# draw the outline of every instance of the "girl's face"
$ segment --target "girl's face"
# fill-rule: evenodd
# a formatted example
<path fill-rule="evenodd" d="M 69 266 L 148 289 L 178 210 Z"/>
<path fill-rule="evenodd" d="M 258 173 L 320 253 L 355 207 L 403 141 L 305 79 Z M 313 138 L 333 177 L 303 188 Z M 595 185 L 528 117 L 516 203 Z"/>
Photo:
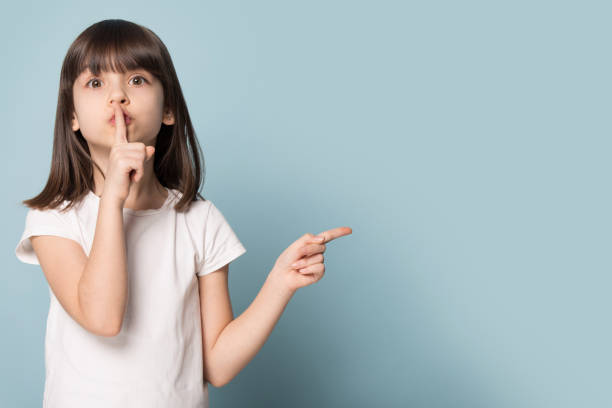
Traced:
<path fill-rule="evenodd" d="M 73 131 L 80 130 L 90 147 L 94 146 L 110 149 L 114 142 L 115 128 L 113 108 L 115 104 L 120 105 L 125 115 L 130 117 L 125 121 L 128 142 L 142 142 L 146 145 L 155 145 L 155 139 L 160 129 L 162 123 L 169 125 L 174 124 L 174 118 L 171 112 L 164 114 L 163 109 L 164 102 L 163 89 L 161 82 L 146 70 L 140 69 L 129 71 L 123 74 L 115 72 L 103 72 L 98 76 L 93 76 L 87 68 L 75 81 L 73 88 L 73 97 L 75 110 L 73 114 L 72 127 Z"/>

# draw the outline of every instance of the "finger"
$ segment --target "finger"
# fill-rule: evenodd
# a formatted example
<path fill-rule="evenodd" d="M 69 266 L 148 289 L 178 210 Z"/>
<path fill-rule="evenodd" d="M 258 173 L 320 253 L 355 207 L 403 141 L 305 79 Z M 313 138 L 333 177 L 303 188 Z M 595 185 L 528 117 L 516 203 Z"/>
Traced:
<path fill-rule="evenodd" d="M 310 256 L 319 253 L 324 252 L 326 248 L 325 245 L 313 244 L 302 247 L 298 252 L 298 258 L 301 258 L 305 256 Z"/>
<path fill-rule="evenodd" d="M 154 155 L 155 151 L 155 147 L 151 146 L 146 146 L 146 157 L 145 162 L 152 158 Z"/>
<path fill-rule="evenodd" d="M 294 254 L 295 254 L 305 245 L 309 243 L 312 243 L 317 242 L 314 235 L 310 233 L 306 233 L 299 238 L 290 245 L 290 249 L 291 247 Z"/>
<path fill-rule="evenodd" d="M 126 131 L 126 127 L 124 119 L 122 110 L 118 104 L 115 104 L 113 109 L 115 114 L 115 125 L 116 129 L 115 134 L 115 143 L 118 144 L 124 143 L 128 143 Z"/>
<path fill-rule="evenodd" d="M 319 243 L 323 243 L 323 239 L 317 240 L 317 237 L 309 233 L 306 233 L 291 244 L 289 248 L 291 254 L 296 260 L 300 258 L 305 254 L 303 251 L 304 246 L 310 243 L 312 244 Z"/>
<path fill-rule="evenodd" d="M 352 229 L 349 227 L 339 227 L 329 230 L 328 230 L 318 234 L 316 237 L 323 237 L 322 243 L 326 243 L 331 241 L 342 236 L 348 235 L 352 233 Z"/>
<path fill-rule="evenodd" d="M 128 164 L 130 180 L 137 182 L 144 176 L 144 163 L 153 156 L 155 148 L 151 146 L 145 146 L 141 143 L 128 143 L 124 146 L 122 146 L 125 163 Z"/>
<path fill-rule="evenodd" d="M 301 259 L 301 260 L 297 261 L 291 265 L 292 267 L 297 269 L 309 266 L 318 263 L 323 263 L 324 261 L 324 257 L 322 253 L 317 253 L 317 254 L 307 257 Z"/>
<path fill-rule="evenodd" d="M 133 179 L 135 182 L 139 182 L 142 178 L 144 173 L 142 167 L 137 167 L 139 168 L 135 169 Z"/>
<path fill-rule="evenodd" d="M 140 181 L 141 177 L 141 173 L 139 170 L 135 169 L 134 169 L 130 171 L 129 176 L 131 181 L 136 183 Z"/>
<path fill-rule="evenodd" d="M 140 181 L 144 174 L 144 170 L 143 165 L 142 156 L 136 157 L 131 158 L 127 161 L 129 170 L 128 172 L 131 181 L 136 182 Z"/>
<path fill-rule="evenodd" d="M 325 271 L 325 265 L 321 263 L 319 263 L 303 268 L 299 269 L 298 272 L 303 275 L 307 275 L 311 274 L 319 280 L 323 275 Z"/>

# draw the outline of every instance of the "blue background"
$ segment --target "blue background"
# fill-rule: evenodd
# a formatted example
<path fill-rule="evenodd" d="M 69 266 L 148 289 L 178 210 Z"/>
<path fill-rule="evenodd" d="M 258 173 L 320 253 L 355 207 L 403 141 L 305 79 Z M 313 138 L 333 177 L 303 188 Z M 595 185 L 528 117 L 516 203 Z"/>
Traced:
<path fill-rule="evenodd" d="M 611 72 L 609 3 L 592 1 L 302 1 L 214 2 L 20 2 L 3 7 L 0 116 L 4 125 L 5 158 L 0 164 L 4 177 L 1 298 L 0 406 L 40 407 L 44 382 L 44 334 L 49 300 L 47 283 L 40 268 L 18 262 L 13 251 L 23 230 L 26 210 L 19 202 L 40 192 L 48 175 L 61 62 L 72 40 L 89 25 L 107 18 L 123 18 L 147 26 L 159 35 L 171 53 L 205 157 L 207 173 L 203 193 L 221 209 L 248 251 L 230 266 L 230 291 L 236 317 L 245 310 L 255 297 L 279 254 L 303 233 L 350 225 L 354 233 L 328 244 L 325 256 L 326 273 L 323 280 L 296 293 L 262 350 L 228 386 L 210 389 L 211 407 L 611 407 L 611 235 L 610 151 Z"/>

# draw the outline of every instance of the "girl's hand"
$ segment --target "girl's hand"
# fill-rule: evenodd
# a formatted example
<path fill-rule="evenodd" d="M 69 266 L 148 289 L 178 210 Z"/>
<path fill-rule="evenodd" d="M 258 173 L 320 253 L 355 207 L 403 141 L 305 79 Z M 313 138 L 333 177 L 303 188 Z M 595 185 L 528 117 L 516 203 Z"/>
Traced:
<path fill-rule="evenodd" d="M 115 133 L 115 142 L 110 151 L 103 192 L 105 196 L 111 196 L 120 202 L 122 206 L 127 198 L 132 182 L 138 182 L 142 179 L 144 171 L 144 163 L 149 160 L 153 156 L 155 149 L 153 146 L 146 146 L 141 142 L 128 143 L 127 134 L 123 112 L 119 105 L 114 104 L 116 132 Z"/>
<path fill-rule="evenodd" d="M 339 237 L 353 233 L 350 227 L 339 227 L 334 229 L 323 232 L 315 236 L 309 233 L 304 235 L 289 246 L 278 258 L 270 274 L 271 278 L 276 279 L 293 294 L 299 288 L 318 282 L 323 277 L 325 270 L 323 253 L 326 248 L 325 244 Z"/>

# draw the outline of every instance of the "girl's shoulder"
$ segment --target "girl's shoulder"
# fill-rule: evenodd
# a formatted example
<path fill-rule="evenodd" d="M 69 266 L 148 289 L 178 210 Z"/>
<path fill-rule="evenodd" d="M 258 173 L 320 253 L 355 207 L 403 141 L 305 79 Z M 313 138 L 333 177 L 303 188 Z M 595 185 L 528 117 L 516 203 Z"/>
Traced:
<path fill-rule="evenodd" d="M 40 264 L 34 252 L 29 238 L 33 236 L 46 235 L 57 236 L 70 239 L 82 245 L 79 226 L 79 221 L 75 207 L 65 210 L 68 204 L 65 200 L 60 206 L 53 208 L 47 208 L 43 209 L 35 208 L 29 208 L 26 215 L 24 229 L 15 249 L 15 254 L 20 261 L 31 264 Z"/>
<path fill-rule="evenodd" d="M 29 207 L 27 209 L 26 218 L 41 220 L 62 220 L 66 222 L 74 221 L 77 212 L 81 203 L 77 203 L 73 205 L 67 200 L 64 200 L 58 205 L 54 207 L 41 208 Z"/>
<path fill-rule="evenodd" d="M 204 199 L 198 197 L 194 200 L 190 202 L 189 207 L 185 212 L 186 217 L 195 217 L 200 218 L 204 216 L 212 204 L 210 200 L 204 198 Z M 177 198 L 177 201 L 180 200 L 180 194 Z"/>

